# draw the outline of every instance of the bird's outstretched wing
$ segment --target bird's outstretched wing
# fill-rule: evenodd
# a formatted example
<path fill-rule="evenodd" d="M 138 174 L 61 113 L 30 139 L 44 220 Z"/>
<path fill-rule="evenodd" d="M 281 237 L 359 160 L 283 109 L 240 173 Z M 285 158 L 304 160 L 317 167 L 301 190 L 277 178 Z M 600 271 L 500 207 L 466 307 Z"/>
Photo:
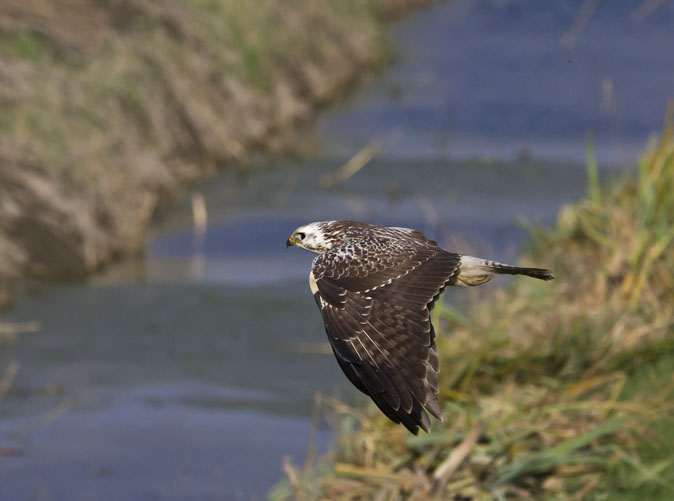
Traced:
<path fill-rule="evenodd" d="M 315 296 L 320 308 L 330 343 L 340 366 L 353 384 L 360 390 L 369 395 L 386 416 L 395 422 L 404 424 L 415 435 L 419 427 L 429 432 L 430 422 L 424 408 L 437 418 L 443 419 L 437 398 L 438 388 L 437 376 L 438 364 L 434 330 L 430 320 L 430 308 L 449 281 L 453 278 L 460 264 L 460 255 L 440 249 L 433 242 L 417 243 L 381 238 L 365 237 L 359 240 L 351 240 L 316 257 L 312 267 L 312 276 L 316 283 Z"/>

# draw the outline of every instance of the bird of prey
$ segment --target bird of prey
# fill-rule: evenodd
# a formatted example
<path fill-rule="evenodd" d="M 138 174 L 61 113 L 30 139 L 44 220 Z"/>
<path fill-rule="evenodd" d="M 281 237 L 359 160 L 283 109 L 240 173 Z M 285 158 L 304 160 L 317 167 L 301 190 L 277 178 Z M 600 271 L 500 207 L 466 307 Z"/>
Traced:
<path fill-rule="evenodd" d="M 311 223 L 297 228 L 287 241 L 287 246 L 296 246 L 317 254 L 313 261 L 309 279 L 311 290 L 320 309 L 331 347 L 343 372 L 358 389 L 369 396 L 386 416 L 396 423 L 401 423 L 411 432 L 417 435 L 419 426 L 428 433 L 430 429 L 430 420 L 426 411 L 442 421 L 442 412 L 437 398 L 439 369 L 434 329 L 429 315 L 433 304 L 447 286 L 474 286 L 482 284 L 499 274 L 524 275 L 549 281 L 555 277 L 550 270 L 511 266 L 444 250 L 418 230 L 396 227 L 385 227 L 353 221 L 325 221 Z"/>

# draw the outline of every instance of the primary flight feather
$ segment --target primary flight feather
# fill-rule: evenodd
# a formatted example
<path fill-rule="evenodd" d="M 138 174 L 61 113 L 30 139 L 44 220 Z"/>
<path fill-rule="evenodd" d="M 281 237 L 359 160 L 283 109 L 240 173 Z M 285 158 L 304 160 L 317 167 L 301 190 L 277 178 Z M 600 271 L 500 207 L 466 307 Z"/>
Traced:
<path fill-rule="evenodd" d="M 437 399 L 439 370 L 434 330 L 429 316 L 433 304 L 445 287 L 455 285 L 473 286 L 485 283 L 498 274 L 520 274 L 544 280 L 554 279 L 553 273 L 547 269 L 516 267 L 446 251 L 417 230 L 394 227 L 385 227 L 352 221 L 325 221 L 311 223 L 297 228 L 287 242 L 287 246 L 296 246 L 317 254 L 313 261 L 309 279 L 311 290 L 320 309 L 330 344 L 340 366 L 348 378 L 359 390 L 368 395 L 388 418 L 416 434 L 419 427 L 430 432 L 430 421 L 427 412 L 442 421 L 442 411 Z"/>

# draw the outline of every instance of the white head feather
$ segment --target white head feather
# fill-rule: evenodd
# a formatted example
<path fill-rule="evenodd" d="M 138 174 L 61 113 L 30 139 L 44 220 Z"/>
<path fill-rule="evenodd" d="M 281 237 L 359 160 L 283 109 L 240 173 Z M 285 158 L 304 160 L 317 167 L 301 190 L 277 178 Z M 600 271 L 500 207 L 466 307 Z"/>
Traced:
<path fill-rule="evenodd" d="M 294 245 L 317 254 L 321 254 L 333 247 L 333 240 L 328 238 L 325 231 L 330 224 L 335 221 L 323 221 L 310 223 L 299 227 L 295 230 L 289 240 L 289 245 Z"/>

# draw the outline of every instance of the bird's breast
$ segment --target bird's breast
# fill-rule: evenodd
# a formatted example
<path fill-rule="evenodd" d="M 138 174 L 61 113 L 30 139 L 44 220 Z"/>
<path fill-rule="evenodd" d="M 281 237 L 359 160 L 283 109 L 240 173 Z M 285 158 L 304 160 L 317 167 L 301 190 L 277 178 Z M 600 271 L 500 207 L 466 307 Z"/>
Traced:
<path fill-rule="evenodd" d="M 318 291 L 318 289 L 315 277 L 314 278 L 313 270 L 311 270 L 309 276 L 309 281 L 310 289 L 312 293 L 312 295 L 315 295 Z"/>

